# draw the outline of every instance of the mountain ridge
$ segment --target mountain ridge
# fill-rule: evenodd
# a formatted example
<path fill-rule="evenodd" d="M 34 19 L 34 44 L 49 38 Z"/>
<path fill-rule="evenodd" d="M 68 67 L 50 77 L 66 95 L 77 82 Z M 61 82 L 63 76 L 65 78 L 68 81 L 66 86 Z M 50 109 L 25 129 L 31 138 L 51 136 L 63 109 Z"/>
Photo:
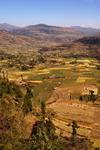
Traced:
<path fill-rule="evenodd" d="M 51 26 L 43 24 L 39 24 L 37 25 L 33 25 L 27 26 L 23 28 L 14 30 L 11 31 L 11 33 L 18 35 L 23 35 L 31 37 L 34 39 L 38 40 L 42 40 L 50 42 L 61 43 L 72 40 L 74 40 L 81 37 L 82 36 L 83 36 L 80 31 L 76 31 L 72 29 L 68 28 L 61 27 Z"/>
<path fill-rule="evenodd" d="M 77 31 L 83 32 L 82 33 L 89 36 L 94 35 L 100 35 L 100 29 L 98 29 L 90 27 L 85 27 L 77 26 L 73 26 L 69 28 L 76 30 Z"/>
<path fill-rule="evenodd" d="M 11 31 L 15 29 L 19 29 L 21 27 L 16 26 L 6 23 L 1 23 L 0 26 L 1 31 L 2 30 Z"/>
<path fill-rule="evenodd" d="M 21 35 L 15 35 L 9 32 L 4 30 L 0 30 L 0 50 L 1 50 L 5 51 L 9 53 L 10 52 L 12 52 L 25 51 L 23 50 L 28 51 L 34 51 L 34 49 L 38 49 L 38 48 L 43 46 L 46 45 L 50 44 L 43 41 L 35 40 L 30 37 L 25 36 Z"/>

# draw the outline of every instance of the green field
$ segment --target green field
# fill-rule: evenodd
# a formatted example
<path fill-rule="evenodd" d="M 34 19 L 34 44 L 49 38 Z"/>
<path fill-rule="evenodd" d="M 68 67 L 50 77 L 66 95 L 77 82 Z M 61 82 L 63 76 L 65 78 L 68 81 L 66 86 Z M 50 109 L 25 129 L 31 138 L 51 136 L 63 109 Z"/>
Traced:
<path fill-rule="evenodd" d="M 65 59 L 61 58 L 57 60 L 57 57 L 55 60 L 61 63 L 62 62 L 65 64 L 61 65 L 63 64 L 55 65 L 48 65 L 41 63 L 43 64 L 35 65 L 36 66 L 32 69 L 27 70 L 29 71 L 21 71 L 15 68 L 7 69 L 6 67 L 2 69 L 5 71 L 8 71 L 8 78 L 9 80 L 17 82 L 19 84 L 22 82 L 27 83 L 33 88 L 34 94 L 34 99 L 38 101 L 41 99 L 46 101 L 51 96 L 53 92 L 52 89 L 56 87 L 63 86 L 67 87 L 66 86 L 70 85 L 71 87 L 75 86 L 79 86 L 80 88 L 83 86 L 89 87 L 93 85 L 95 85 L 95 89 L 94 87 L 93 89 L 97 95 L 98 93 L 98 87 L 100 87 L 100 70 L 97 70 L 96 65 L 100 64 L 98 63 L 96 59 L 88 59 L 82 58 L 78 59 L 76 64 L 72 64 L 72 62 L 75 60 L 71 58 L 69 59 Z M 5 60 L 0 62 L 3 64 L 4 63 L 7 63 L 7 60 Z M 79 91 L 76 94 L 78 95 L 83 92 Z M 73 90 L 72 95 L 75 95 Z M 22 78 L 23 76 L 23 80 Z"/>

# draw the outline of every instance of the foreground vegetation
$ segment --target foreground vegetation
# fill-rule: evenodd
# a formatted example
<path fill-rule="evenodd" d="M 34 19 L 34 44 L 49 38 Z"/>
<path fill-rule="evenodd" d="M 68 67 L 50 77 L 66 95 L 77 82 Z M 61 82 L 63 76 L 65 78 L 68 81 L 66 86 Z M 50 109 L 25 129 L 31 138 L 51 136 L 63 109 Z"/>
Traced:
<path fill-rule="evenodd" d="M 1 93 L 0 104 L 0 149 L 3 150 L 16 150 L 20 149 L 25 150 L 52 150 L 58 150 L 62 149 L 63 150 L 67 148 L 68 149 L 83 149 L 81 150 L 89 149 L 93 149 L 92 142 L 89 140 L 85 138 L 81 138 L 77 137 L 77 133 L 76 131 L 77 127 L 78 127 L 76 122 L 74 121 L 73 120 L 72 127 L 72 136 L 69 138 L 65 138 L 60 135 L 59 137 L 55 132 L 57 130 L 52 122 L 52 118 L 54 115 L 54 113 L 48 110 L 46 110 L 45 104 L 43 101 L 41 104 L 41 108 L 38 112 L 34 111 L 34 104 L 32 108 L 31 98 L 33 97 L 31 90 L 27 87 L 26 92 L 27 93 L 23 94 L 20 88 L 14 83 L 9 82 L 8 80 L 0 78 L 0 82 Z M 33 128 L 32 128 L 30 133 L 28 136 L 27 126 L 27 122 L 25 122 L 25 116 L 27 116 L 30 112 L 37 117 L 37 121 L 33 124 Z"/>
<path fill-rule="evenodd" d="M 56 112 L 45 107 L 45 102 L 46 104 L 55 92 L 56 94 L 56 101 L 60 99 L 64 99 L 59 92 L 57 96 L 57 89 L 61 88 L 68 87 L 69 93 L 67 92 L 70 95 L 66 95 L 66 100 L 80 100 L 81 102 L 92 103 L 90 104 L 99 108 L 100 92 L 100 62 L 96 59 L 87 58 L 79 57 L 66 58 L 61 56 L 58 57 L 54 55 L 45 55 L 37 53 L 37 54 L 32 53 L 28 55 L 20 53 L 16 55 L 7 54 L 1 51 L 0 58 L 0 75 L 1 73 L 0 81 L 0 150 L 16 150 L 20 149 L 25 150 L 62 150 L 66 149 L 71 150 L 90 150 L 94 149 L 93 144 L 89 139 L 81 137 L 77 135 L 77 131 L 78 127 L 77 122 L 72 120 L 71 125 L 71 137 L 64 137 L 61 130 L 60 134 L 56 133 L 56 128 L 53 120 Z M 32 125 L 30 128 L 30 124 L 27 120 L 31 117 L 31 119 L 34 115 L 34 119 L 30 121 Z"/>

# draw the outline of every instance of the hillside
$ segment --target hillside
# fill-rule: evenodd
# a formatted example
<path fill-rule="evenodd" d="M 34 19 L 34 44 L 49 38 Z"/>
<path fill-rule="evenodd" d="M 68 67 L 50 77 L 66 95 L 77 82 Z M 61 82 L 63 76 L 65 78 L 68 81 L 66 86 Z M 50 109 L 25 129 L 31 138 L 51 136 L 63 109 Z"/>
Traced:
<path fill-rule="evenodd" d="M 15 29 L 19 29 L 21 27 L 19 27 L 5 23 L 1 23 L 3 24 L 0 24 L 0 29 L 3 30 L 10 31 Z"/>
<path fill-rule="evenodd" d="M 58 43 L 62 43 L 70 41 L 73 41 L 82 37 L 87 36 L 95 36 L 100 35 L 100 29 L 88 28 L 83 27 L 79 26 L 65 27 L 54 26 L 43 24 L 31 25 L 23 27 L 19 27 L 5 23 L 1 23 L 3 24 L 0 24 L 0 29 L 3 30 L 1 29 L 8 31 L 9 31 L 14 34 L 17 35 L 22 35 L 30 37 L 36 40 L 40 40 L 50 42 Z"/>
<path fill-rule="evenodd" d="M 8 32 L 4 30 L 0 30 L 0 49 L 5 51 L 9 53 L 11 52 L 15 52 L 13 53 L 20 51 L 25 51 L 23 52 L 28 51 L 32 50 L 31 51 L 35 49 L 36 48 L 38 48 L 44 46 L 44 44 L 47 45 L 49 44 L 43 41 L 35 40 L 30 37 L 25 36 L 21 35 L 14 35 L 9 32 Z"/>
<path fill-rule="evenodd" d="M 89 28 L 77 26 L 73 26 L 69 28 L 72 29 L 76 31 L 79 31 L 88 36 L 91 35 L 89 36 L 96 35 L 100 35 L 100 29 L 98 29 L 87 27 Z"/>
<path fill-rule="evenodd" d="M 42 40 L 50 42 L 61 43 L 68 41 L 71 41 L 83 36 L 83 34 L 81 32 L 73 30 L 74 29 L 65 28 L 63 27 L 51 26 L 43 24 L 39 24 L 37 25 L 32 25 L 24 27 L 25 28 L 18 29 L 11 31 L 11 33 L 19 35 L 24 35 L 29 37 L 33 37 L 31 38 L 38 40 Z"/>
<path fill-rule="evenodd" d="M 100 46 L 100 36 L 94 36 L 90 37 L 84 37 L 80 39 L 76 40 L 76 42 L 78 42 L 89 45 L 96 45 Z"/>
<path fill-rule="evenodd" d="M 93 36 L 91 37 L 84 37 L 71 42 L 67 42 L 63 44 L 59 44 L 58 46 L 54 46 L 49 48 L 46 47 L 39 50 L 41 51 L 38 52 L 43 53 L 53 53 L 51 52 L 55 53 L 59 53 L 59 55 L 62 55 L 66 57 L 71 57 L 77 54 L 78 55 L 92 57 L 100 58 L 100 36 Z"/>

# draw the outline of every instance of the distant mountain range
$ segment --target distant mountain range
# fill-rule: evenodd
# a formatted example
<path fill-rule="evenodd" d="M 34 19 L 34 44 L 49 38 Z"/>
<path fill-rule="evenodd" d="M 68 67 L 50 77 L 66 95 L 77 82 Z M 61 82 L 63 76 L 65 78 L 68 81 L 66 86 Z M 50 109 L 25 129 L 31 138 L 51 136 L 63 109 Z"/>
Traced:
<path fill-rule="evenodd" d="M 3 24 L 0 24 L 0 29 L 2 30 L 11 31 L 15 29 L 19 29 L 21 27 L 19 27 L 5 23 L 1 23 Z"/>
<path fill-rule="evenodd" d="M 100 29 L 86 28 L 85 28 L 78 26 L 74 26 L 69 28 L 64 27 L 52 26 L 44 24 L 31 25 L 24 27 L 17 27 L 9 24 L 3 23 L 4 24 L 0 24 L 0 29 L 3 29 L 10 32 L 11 33 L 15 35 L 21 35 L 33 38 L 34 40 L 38 40 L 57 43 L 63 43 L 69 41 L 74 41 L 72 40 L 78 39 L 85 36 L 98 35 L 100 35 Z"/>
<path fill-rule="evenodd" d="M 60 52 L 65 55 L 66 53 L 68 54 L 72 53 L 73 54 L 80 54 L 90 56 L 94 56 L 98 58 L 100 57 L 100 34 L 99 29 L 86 28 L 76 27 L 67 28 L 54 26 L 45 25 L 45 24 L 32 25 L 21 28 L 6 24 L 2 24 L 0 27 L 4 29 L 2 30 L 0 30 L 0 49 L 9 53 L 21 51 L 26 52 L 33 51 L 35 50 L 41 52 L 53 52 L 57 51 Z"/>
<path fill-rule="evenodd" d="M 43 24 L 39 24 L 37 25 L 32 25 L 24 27 L 24 28 L 12 30 L 11 33 L 18 35 L 24 35 L 30 37 L 34 38 L 33 39 L 40 40 L 49 41 L 47 42 L 62 43 L 68 41 L 75 40 L 77 38 L 83 37 L 82 36 L 81 32 L 73 30 L 73 29 L 61 27 L 53 26 L 51 26 Z"/>
<path fill-rule="evenodd" d="M 88 36 L 95 35 L 100 35 L 100 29 L 88 28 L 77 26 L 72 26 L 74 27 L 69 27 L 74 30 L 79 31 Z"/>

